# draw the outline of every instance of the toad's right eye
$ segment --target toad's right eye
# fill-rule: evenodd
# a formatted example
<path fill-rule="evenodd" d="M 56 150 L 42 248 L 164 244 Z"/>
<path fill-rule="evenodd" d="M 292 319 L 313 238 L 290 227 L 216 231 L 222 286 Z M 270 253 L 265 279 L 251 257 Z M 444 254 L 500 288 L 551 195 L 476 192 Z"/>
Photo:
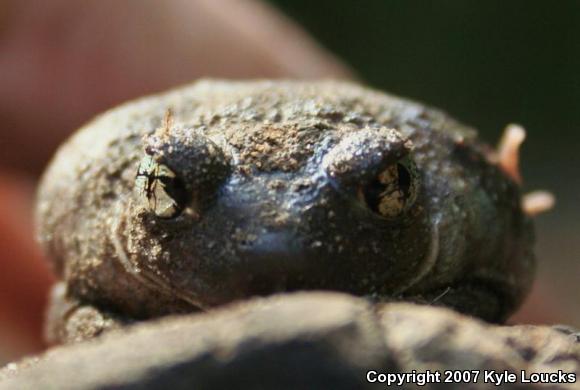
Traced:
<path fill-rule="evenodd" d="M 178 216 L 183 210 L 185 206 L 187 198 L 187 193 L 185 187 L 182 182 L 170 168 L 163 164 L 158 163 L 152 156 L 145 156 L 142 160 L 139 167 L 135 181 L 136 190 L 147 208 L 160 218 L 173 218 Z"/>
<path fill-rule="evenodd" d="M 370 210 L 387 219 L 393 219 L 399 216 L 408 210 L 413 204 L 416 199 L 419 185 L 415 165 L 409 158 L 405 158 L 389 166 L 379 173 L 375 178 L 358 189 L 357 196 L 361 202 L 367 206 Z"/>

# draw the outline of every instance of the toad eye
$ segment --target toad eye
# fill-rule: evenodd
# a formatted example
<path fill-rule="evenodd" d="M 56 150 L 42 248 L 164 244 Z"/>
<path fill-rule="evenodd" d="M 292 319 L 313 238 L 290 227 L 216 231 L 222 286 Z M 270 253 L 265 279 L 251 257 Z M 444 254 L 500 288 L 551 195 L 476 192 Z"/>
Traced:
<path fill-rule="evenodd" d="M 157 216 L 161 218 L 173 218 L 178 216 L 183 210 L 185 206 L 187 197 L 186 190 L 182 182 L 170 168 L 163 164 L 158 163 L 152 156 L 145 156 L 141 162 L 135 180 L 135 187 L 140 197 L 144 202 L 145 206 Z"/>
<path fill-rule="evenodd" d="M 357 195 L 358 199 L 371 210 L 385 218 L 390 219 L 396 218 L 408 210 L 414 203 L 416 199 L 418 190 L 418 181 L 416 168 L 413 162 L 407 158 L 405 158 L 389 166 L 380 172 L 376 177 L 366 184 L 358 188 Z"/>

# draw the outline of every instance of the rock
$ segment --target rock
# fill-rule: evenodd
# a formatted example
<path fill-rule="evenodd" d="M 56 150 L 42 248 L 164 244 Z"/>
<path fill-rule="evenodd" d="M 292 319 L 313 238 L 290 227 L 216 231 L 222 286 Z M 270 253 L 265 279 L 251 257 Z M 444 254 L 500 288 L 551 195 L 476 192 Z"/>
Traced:
<path fill-rule="evenodd" d="M 478 370 L 482 376 L 485 372 L 502 372 L 506 370 L 513 372 L 520 378 L 522 370 L 529 376 L 534 373 L 557 373 L 560 369 L 563 373 L 574 374 L 576 379 L 580 374 L 580 340 L 576 335 L 547 326 L 536 326 L 528 325 L 506 326 L 491 325 L 469 317 L 464 316 L 447 309 L 425 306 L 397 303 L 384 305 L 379 311 L 381 321 L 385 334 L 384 339 L 388 349 L 398 364 L 399 369 L 404 372 L 415 370 L 419 372 L 428 370 L 435 371 L 456 370 L 463 371 Z M 529 384 L 522 388 L 530 388 Z"/>
<path fill-rule="evenodd" d="M 45 354 L 40 360 L 0 383 L 0 389 L 17 388 L 93 389 L 105 387 L 162 389 L 199 388 L 294 388 L 306 384 L 337 388 L 353 388 L 360 384 L 368 367 L 378 367 L 385 370 L 395 370 L 382 339 L 382 330 L 369 304 L 361 300 L 342 295 L 320 293 L 316 294 L 300 294 L 261 299 L 206 314 L 167 319 L 137 326 L 111 333 L 93 341 L 54 349 Z"/>
<path fill-rule="evenodd" d="M 39 357 L 12 364 L 0 370 L 0 389 L 217 389 L 294 389 L 299 388 L 336 389 L 387 388 L 387 383 L 368 383 L 367 372 L 373 380 L 381 374 L 441 372 L 440 382 L 445 381 L 444 370 L 480 370 L 479 379 L 476 384 L 456 384 L 434 383 L 421 388 L 489 388 L 494 386 L 484 382 L 484 370 L 501 373 L 505 370 L 515 373 L 519 380 L 521 369 L 527 374 L 562 371 L 567 375 L 579 375 L 580 345 L 575 336 L 547 327 L 490 325 L 444 308 L 398 303 L 373 306 L 365 300 L 342 294 L 321 292 L 285 294 L 238 303 L 203 314 L 174 317 L 143 323 L 113 331 L 90 341 L 54 348 Z M 504 388 L 541 388 L 537 385 L 515 383 Z M 549 388 L 572 388 L 576 385 L 555 385 Z M 416 382 L 418 377 L 409 375 L 407 379 Z"/>

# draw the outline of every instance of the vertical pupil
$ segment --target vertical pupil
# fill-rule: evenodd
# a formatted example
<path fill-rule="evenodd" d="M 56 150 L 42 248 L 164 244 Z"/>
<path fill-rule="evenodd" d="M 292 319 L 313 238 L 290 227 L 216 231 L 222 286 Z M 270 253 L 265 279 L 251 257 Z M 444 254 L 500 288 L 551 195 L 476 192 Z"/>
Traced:
<path fill-rule="evenodd" d="M 381 194 L 385 189 L 385 185 L 381 183 L 378 179 L 374 179 L 364 190 L 364 196 L 367 204 L 370 209 L 374 212 L 379 212 L 378 208 L 380 204 L 381 200 Z"/>
<path fill-rule="evenodd" d="M 156 178 L 162 184 L 167 195 L 175 201 L 176 205 L 180 208 L 186 203 L 187 195 L 185 187 L 179 178 L 173 177 L 164 176 L 160 176 Z"/>
<path fill-rule="evenodd" d="M 397 164 L 398 182 L 399 187 L 405 196 L 406 198 L 409 194 L 409 192 L 411 184 L 411 177 L 409 172 L 405 166 L 401 164 Z"/>

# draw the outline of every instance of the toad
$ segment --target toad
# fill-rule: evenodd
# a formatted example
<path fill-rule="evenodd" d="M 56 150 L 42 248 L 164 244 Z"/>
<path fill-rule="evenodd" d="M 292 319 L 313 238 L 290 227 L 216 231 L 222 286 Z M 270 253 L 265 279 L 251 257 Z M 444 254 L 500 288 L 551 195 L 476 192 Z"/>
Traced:
<path fill-rule="evenodd" d="M 534 272 L 532 213 L 544 207 L 535 200 L 526 208 L 517 173 L 517 151 L 522 133 L 518 127 L 512 126 L 498 151 L 479 141 L 476 132 L 440 111 L 352 83 L 331 81 L 230 81 L 206 80 L 159 95 L 134 101 L 103 114 L 77 132 L 59 150 L 44 175 L 38 194 L 38 235 L 61 281 L 54 290 L 48 328 L 54 342 L 91 337 L 111 327 L 171 314 L 199 311 L 253 296 L 300 290 L 337 290 L 379 301 L 401 300 L 443 305 L 491 321 L 501 322 L 520 305 L 531 284 Z"/>

